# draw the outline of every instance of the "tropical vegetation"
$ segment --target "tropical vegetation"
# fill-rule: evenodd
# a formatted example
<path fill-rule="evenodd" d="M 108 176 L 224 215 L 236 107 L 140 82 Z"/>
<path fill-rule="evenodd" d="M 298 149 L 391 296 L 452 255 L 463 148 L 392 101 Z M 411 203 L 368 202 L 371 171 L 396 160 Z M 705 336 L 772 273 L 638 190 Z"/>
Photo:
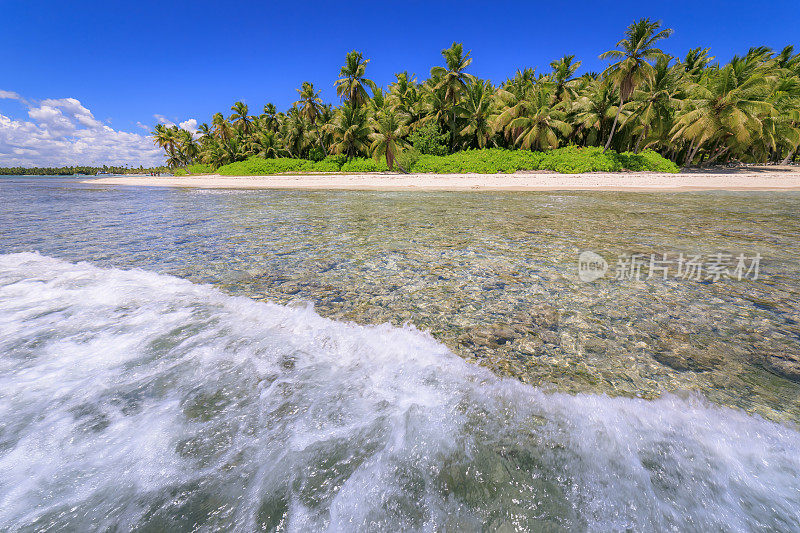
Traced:
<path fill-rule="evenodd" d="M 675 171 L 680 166 L 732 163 L 789 163 L 797 160 L 800 141 L 800 56 L 790 45 L 779 51 L 757 46 L 721 65 L 706 48 L 694 48 L 678 59 L 661 49 L 673 31 L 646 17 L 631 24 L 615 46 L 599 56 L 610 64 L 603 72 L 576 74 L 582 63 L 570 54 L 552 62 L 544 72 L 525 67 L 498 85 L 473 73 L 471 53 L 459 42 L 442 51 L 443 64 L 432 67 L 428 79 L 421 80 L 407 72 L 396 73 L 394 82 L 384 89 L 367 77 L 370 60 L 357 51 L 348 52 L 334 84 L 340 105 L 325 103 L 311 81 L 301 83 L 296 102 L 284 112 L 269 103 L 259 115 L 243 102 L 235 102 L 229 115 L 217 113 L 195 133 L 159 124 L 152 133 L 155 142 L 165 150 L 167 165 L 183 172 L 259 173 L 393 170 L 427 172 L 487 172 L 542 168 L 564 172 L 619 169 Z"/>
<path fill-rule="evenodd" d="M 47 167 L 0 167 L 0 175 L 28 175 L 51 176 L 88 175 L 94 175 L 98 173 L 119 174 L 143 174 L 162 173 L 170 171 L 167 167 L 154 167 L 146 168 L 142 166 L 137 167 L 123 166 L 112 166 L 104 165 L 100 167 L 83 166 Z"/>

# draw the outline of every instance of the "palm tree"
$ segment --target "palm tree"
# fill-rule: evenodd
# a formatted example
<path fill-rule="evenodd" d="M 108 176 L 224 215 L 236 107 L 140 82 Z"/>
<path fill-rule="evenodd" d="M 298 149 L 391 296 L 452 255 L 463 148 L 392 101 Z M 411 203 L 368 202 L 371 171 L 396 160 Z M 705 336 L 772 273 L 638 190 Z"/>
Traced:
<path fill-rule="evenodd" d="M 571 111 L 572 117 L 571 122 L 578 127 L 573 133 L 573 137 L 582 139 L 584 145 L 594 145 L 599 144 L 601 140 L 610 129 L 610 125 L 617 113 L 618 90 L 612 84 L 595 79 L 587 75 L 584 79 L 587 83 L 580 97 L 575 101 Z"/>
<path fill-rule="evenodd" d="M 278 128 L 278 121 L 277 117 L 278 113 L 276 108 L 274 104 L 269 103 L 264 106 L 264 112 L 261 116 L 263 128 L 267 130 L 275 132 Z"/>
<path fill-rule="evenodd" d="M 774 112 L 772 105 L 766 100 L 768 87 L 767 79 L 759 71 L 753 71 L 743 82 L 738 71 L 748 66 L 742 62 L 738 65 L 730 64 L 708 77 L 706 83 L 696 85 L 692 91 L 691 102 L 677 121 L 672 133 L 673 141 L 683 138 L 691 143 L 685 161 L 685 165 L 691 164 L 702 146 L 710 143 L 709 162 L 713 161 L 734 148 L 747 149 L 756 137 L 761 134 L 763 124 L 762 117 Z"/>
<path fill-rule="evenodd" d="M 268 159 L 291 155 L 281 146 L 278 136 L 272 131 L 260 131 L 250 141 L 247 151 L 248 155 L 253 155 L 261 158 Z"/>
<path fill-rule="evenodd" d="M 562 101 L 565 95 L 571 99 L 575 97 L 576 93 L 570 86 L 570 82 L 573 76 L 582 63 L 579 61 L 575 62 L 575 55 L 565 55 L 562 59 L 549 63 L 552 69 L 551 80 L 555 84 L 554 99 L 554 104 Z"/>
<path fill-rule="evenodd" d="M 191 164 L 196 160 L 199 154 L 199 147 L 194 138 L 193 134 L 186 130 L 181 129 L 178 133 L 179 152 L 181 161 L 184 166 Z"/>
<path fill-rule="evenodd" d="M 204 146 L 200 154 L 201 161 L 212 166 L 215 169 L 231 162 L 227 150 L 221 145 L 219 141 L 213 139 Z"/>
<path fill-rule="evenodd" d="M 403 117 L 394 111 L 388 110 L 379 112 L 374 122 L 375 131 L 368 136 L 372 142 L 370 149 L 373 156 L 376 160 L 384 155 L 389 171 L 393 170 L 394 159 L 399 152 L 406 144 L 404 138 L 408 132 L 408 128 Z"/>
<path fill-rule="evenodd" d="M 631 24 L 625 31 L 626 37 L 617 43 L 617 49 L 610 50 L 600 55 L 601 60 L 610 58 L 619 60 L 606 69 L 605 73 L 616 85 L 620 91 L 620 103 L 607 141 L 605 145 L 606 150 L 610 147 L 616 128 L 620 112 L 625 102 L 629 98 L 633 91 L 646 77 L 652 73 L 652 67 L 648 61 L 654 60 L 664 53 L 659 49 L 654 47 L 655 43 L 670 36 L 673 30 L 668 28 L 658 31 L 661 26 L 661 21 L 652 21 L 648 18 L 644 18 Z"/>
<path fill-rule="evenodd" d="M 423 117 L 419 122 L 423 123 L 430 122 L 436 122 L 437 126 L 441 126 L 441 130 L 446 131 L 449 119 L 451 106 L 446 97 L 446 91 L 442 88 L 437 88 L 435 80 L 427 80 L 422 87 L 423 101 Z"/>
<path fill-rule="evenodd" d="M 558 135 L 567 136 L 571 130 L 571 126 L 565 122 L 566 114 L 557 106 L 551 106 L 552 94 L 544 85 L 537 85 L 533 90 L 528 92 L 522 100 L 499 115 L 497 120 L 498 126 L 505 129 L 507 135 L 514 144 L 524 149 L 531 149 L 536 148 L 542 150 L 556 148 L 559 143 Z"/>
<path fill-rule="evenodd" d="M 714 59 L 714 57 L 709 55 L 709 48 L 702 48 L 699 47 L 689 50 L 686 55 L 683 64 L 686 73 L 696 81 L 698 80 L 706 68 Z"/>
<path fill-rule="evenodd" d="M 204 138 L 209 138 L 214 134 L 207 123 L 203 123 L 198 127 L 198 131 L 199 131 L 201 135 L 201 139 Z"/>
<path fill-rule="evenodd" d="M 519 98 L 521 98 L 526 92 L 532 88 L 536 81 L 535 69 L 531 68 L 526 68 L 521 70 L 517 70 L 514 77 L 506 80 L 502 86 L 503 90 Z"/>
<path fill-rule="evenodd" d="M 785 165 L 792 159 L 800 143 L 800 77 L 792 75 L 789 69 L 779 66 L 779 73 L 771 82 L 768 100 L 776 112 L 764 116 L 762 141 L 764 153 L 772 151 L 775 161 L 779 158 L 785 147 L 787 156 L 780 162 Z M 787 52 L 785 48 L 781 55 L 775 58 L 777 65 L 785 64 L 785 58 L 780 56 Z"/>
<path fill-rule="evenodd" d="M 264 114 L 252 118 L 245 103 L 236 102 L 229 120 L 220 112 L 194 136 L 174 126 L 157 125 L 151 133 L 153 141 L 163 149 L 171 166 L 184 165 L 199 159 L 215 167 L 249 157 L 289 157 L 317 159 L 331 152 L 351 156 L 370 155 L 387 158 L 387 165 L 393 166 L 409 132 L 425 153 L 438 155 L 457 150 L 491 146 L 546 149 L 569 143 L 627 150 L 653 149 L 676 162 L 704 164 L 727 160 L 789 162 L 795 160 L 800 140 L 800 57 L 790 45 L 776 53 L 768 47 L 754 47 L 721 67 L 707 48 L 693 48 L 678 63 L 656 47 L 672 32 L 647 18 L 631 23 L 617 47 L 601 56 L 615 61 L 602 74 L 588 73 L 575 77 L 580 61 L 570 54 L 550 63 L 552 71 L 543 76 L 531 68 L 520 69 L 497 88 L 468 74 L 472 59 L 459 42 L 442 51 L 444 65 L 432 68 L 430 78 L 418 82 L 409 72 L 399 72 L 385 92 L 364 76 L 368 61 L 357 51 L 348 53 L 335 86 L 343 104 L 337 108 L 323 104 L 312 83 L 302 83 L 298 100 L 287 112 L 279 112 L 273 104 L 264 105 Z"/>
<path fill-rule="evenodd" d="M 315 124 L 321 108 L 322 101 L 319 97 L 320 91 L 314 91 L 313 83 L 305 81 L 302 85 L 302 89 L 296 89 L 301 98 L 294 105 L 298 106 L 301 114 L 313 124 Z"/>
<path fill-rule="evenodd" d="M 348 159 L 367 152 L 369 148 L 368 142 L 370 131 L 367 121 L 367 114 L 366 110 L 345 103 L 339 110 L 337 115 L 331 123 L 330 128 L 334 138 L 334 143 L 330 146 L 333 153 L 346 155 Z"/>
<path fill-rule="evenodd" d="M 464 91 L 468 81 L 472 81 L 473 77 L 464 71 L 472 62 L 470 50 L 464 55 L 463 44 L 454 42 L 450 48 L 442 50 L 442 55 L 445 60 L 445 66 L 436 66 L 431 69 L 431 75 L 437 82 L 435 88 L 444 90 L 444 99 L 450 106 L 450 148 L 452 152 L 455 146 L 456 124 L 456 107 L 460 93 Z"/>
<path fill-rule="evenodd" d="M 251 132 L 252 124 L 252 117 L 247 116 L 249 110 L 247 105 L 240 101 L 234 104 L 231 109 L 234 113 L 228 118 L 240 132 L 246 135 Z"/>
<path fill-rule="evenodd" d="M 212 124 L 214 128 L 214 133 L 217 138 L 224 142 L 230 139 L 232 134 L 231 127 L 230 123 L 226 120 L 223 114 L 218 112 L 213 115 L 212 120 Z"/>
<path fill-rule="evenodd" d="M 633 151 L 638 152 L 642 143 L 653 130 L 658 133 L 657 138 L 663 138 L 671 129 L 675 110 L 681 105 L 684 90 L 683 75 L 686 67 L 680 64 L 671 65 L 672 58 L 665 56 L 661 56 L 657 59 L 652 75 L 648 77 L 639 89 L 635 90 L 629 103 L 632 111 L 626 121 L 635 123 L 634 127 L 639 133 L 635 146 Z"/>
<path fill-rule="evenodd" d="M 485 148 L 490 139 L 494 136 L 495 132 L 492 119 L 495 113 L 494 88 L 489 80 L 475 80 L 468 85 L 464 100 L 457 108 L 457 113 L 466 125 L 459 133 L 467 139 L 466 146 L 474 145 L 481 149 Z"/>
<path fill-rule="evenodd" d="M 282 125 L 282 136 L 286 147 L 292 157 L 301 158 L 306 153 L 309 143 L 309 136 L 310 124 L 307 119 L 303 116 L 297 106 L 290 108 Z"/>
<path fill-rule="evenodd" d="M 171 128 L 167 128 L 164 124 L 157 124 L 154 128 L 154 130 L 151 135 L 155 144 L 161 148 L 165 149 L 168 152 L 174 152 L 174 149 L 176 140 L 174 132 Z"/>
<path fill-rule="evenodd" d="M 367 91 L 367 87 L 374 92 L 376 85 L 372 80 L 365 78 L 365 69 L 370 60 L 364 59 L 361 53 L 354 50 L 346 54 L 345 63 L 340 70 L 340 77 L 335 83 L 337 95 L 349 104 L 353 108 L 362 106 L 370 97 Z"/>

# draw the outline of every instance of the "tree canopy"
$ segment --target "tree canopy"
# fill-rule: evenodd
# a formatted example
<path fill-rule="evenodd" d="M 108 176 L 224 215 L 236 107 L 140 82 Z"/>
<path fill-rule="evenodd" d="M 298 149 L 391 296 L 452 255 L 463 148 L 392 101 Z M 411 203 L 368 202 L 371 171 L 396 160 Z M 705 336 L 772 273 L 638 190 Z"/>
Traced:
<path fill-rule="evenodd" d="M 396 81 L 383 89 L 366 76 L 370 60 L 355 50 L 347 53 L 334 85 L 340 102 L 325 104 L 311 82 L 303 82 L 298 90 L 298 100 L 287 110 L 279 112 L 271 102 L 263 106 L 263 114 L 251 115 L 247 103 L 235 102 L 229 115 L 217 113 L 193 135 L 176 127 L 156 126 L 152 134 L 155 143 L 164 149 L 168 166 L 175 168 L 201 162 L 215 167 L 253 157 L 321 160 L 339 153 L 348 158 L 369 156 L 385 158 L 389 167 L 408 146 L 424 152 L 432 132 L 442 132 L 444 152 L 493 147 L 543 151 L 564 146 L 600 146 L 618 151 L 653 150 L 681 165 L 732 162 L 794 162 L 800 141 L 800 56 L 791 45 L 777 51 L 757 46 L 721 65 L 706 47 L 690 49 L 682 59 L 667 55 L 660 46 L 673 31 L 646 17 L 631 24 L 615 47 L 598 56 L 610 62 L 604 72 L 576 75 L 582 63 L 570 54 L 554 60 L 543 74 L 526 67 L 497 85 L 474 74 L 471 53 L 459 42 L 442 51 L 442 64 L 431 67 L 429 78 L 420 81 L 406 70 L 395 75 Z"/>

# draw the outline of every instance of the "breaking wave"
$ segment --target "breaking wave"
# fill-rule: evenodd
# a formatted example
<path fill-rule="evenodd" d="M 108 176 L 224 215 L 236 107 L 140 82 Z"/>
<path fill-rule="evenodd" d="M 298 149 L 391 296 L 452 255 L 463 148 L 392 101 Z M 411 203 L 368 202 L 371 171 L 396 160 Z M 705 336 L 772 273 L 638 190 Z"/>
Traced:
<path fill-rule="evenodd" d="M 642 530 L 788 530 L 800 523 L 800 435 L 797 430 L 689 398 L 666 397 L 656 401 L 587 395 L 550 394 L 467 364 L 426 334 L 410 327 L 362 326 L 323 319 L 309 307 L 285 307 L 232 296 L 178 278 L 135 270 L 102 269 L 85 263 L 74 264 L 32 253 L 0 255 L 0 524 L 2 530 L 341 530 Z"/>

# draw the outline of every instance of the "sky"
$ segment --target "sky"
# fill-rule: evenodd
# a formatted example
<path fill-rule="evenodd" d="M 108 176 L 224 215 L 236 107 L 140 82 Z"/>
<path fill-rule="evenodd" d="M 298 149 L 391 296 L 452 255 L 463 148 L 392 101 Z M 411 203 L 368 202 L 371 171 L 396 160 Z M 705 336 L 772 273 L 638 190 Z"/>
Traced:
<path fill-rule="evenodd" d="M 228 112 L 235 100 L 245 101 L 255 115 L 270 101 L 282 110 L 293 104 L 302 81 L 314 82 L 324 101 L 338 103 L 333 85 L 346 53 L 354 48 L 370 59 L 366 75 L 384 87 L 393 81 L 395 72 L 407 70 L 424 80 L 433 65 L 442 64 L 441 51 L 457 40 L 473 53 L 472 74 L 500 83 L 524 66 L 546 73 L 550 62 L 569 53 L 584 61 L 578 73 L 603 70 L 607 64 L 597 55 L 614 47 L 628 24 L 642 16 L 660 20 L 675 33 L 661 46 L 667 53 L 682 57 L 691 47 L 704 46 L 723 62 L 753 46 L 764 45 L 777 49 L 791 43 L 800 51 L 800 0 L 745 1 L 739 0 L 582 2 L 499 1 L 305 2 L 269 2 L 142 0 L 136 2 L 96 1 L 0 0 L 0 166 L 55 166 L 81 164 L 163 164 L 164 157 L 147 135 L 159 121 L 192 129 L 218 111 Z"/>

